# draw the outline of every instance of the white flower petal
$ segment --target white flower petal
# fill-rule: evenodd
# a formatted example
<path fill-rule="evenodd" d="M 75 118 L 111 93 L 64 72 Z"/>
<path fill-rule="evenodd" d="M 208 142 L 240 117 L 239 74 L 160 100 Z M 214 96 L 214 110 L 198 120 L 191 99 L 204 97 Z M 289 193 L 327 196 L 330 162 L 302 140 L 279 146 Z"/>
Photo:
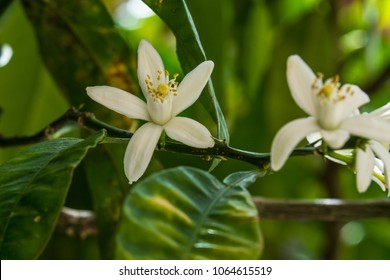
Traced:
<path fill-rule="evenodd" d="M 311 144 L 315 143 L 316 148 L 317 147 L 321 145 L 322 141 L 320 141 L 322 138 L 322 136 L 320 132 L 316 132 L 311 134 L 310 134 L 306 136 L 306 138 L 309 144 Z"/>
<path fill-rule="evenodd" d="M 299 119 L 292 121 L 288 123 L 279 130 L 274 139 L 272 143 L 271 150 L 271 167 L 274 171 L 278 171 L 282 167 L 292 151 L 297 144 L 308 135 L 315 132 L 319 130 L 316 120 L 310 117 L 309 118 Z"/>
<path fill-rule="evenodd" d="M 346 162 L 339 159 L 331 156 L 329 155 L 325 155 L 325 157 L 331 161 L 341 165 L 347 165 L 347 163 Z M 343 151 L 345 150 L 339 150 L 336 152 L 333 153 L 340 154 L 342 157 L 343 155 L 342 151 Z"/>
<path fill-rule="evenodd" d="M 347 119 L 341 124 L 342 128 L 348 131 L 353 135 L 382 142 L 390 143 L 390 123 L 386 122 L 386 121 L 374 116 L 367 114 L 362 115 L 356 116 Z"/>
<path fill-rule="evenodd" d="M 159 54 L 147 40 L 141 40 L 138 49 L 138 66 L 137 71 L 139 83 L 145 98 L 150 99 L 145 81 L 149 76 L 151 81 L 156 85 L 159 83 L 157 78 L 158 74 L 158 70 L 159 71 L 163 72 L 160 78 L 165 84 L 166 80 L 165 75 L 165 70 L 163 62 Z"/>
<path fill-rule="evenodd" d="M 356 178 L 357 188 L 359 192 L 365 192 L 370 185 L 371 181 L 373 177 L 373 171 L 375 163 L 375 157 L 369 145 L 365 146 L 365 151 L 361 149 L 360 148 L 356 149 L 356 167 L 355 165 L 356 173 Z"/>
<path fill-rule="evenodd" d="M 388 103 L 381 107 L 369 113 L 371 115 L 373 115 L 384 118 L 387 121 L 389 121 L 390 115 L 390 102 L 388 102 Z"/>
<path fill-rule="evenodd" d="M 374 176 L 372 179 L 374 182 L 378 184 L 380 188 L 384 191 L 386 191 L 386 186 L 381 180 Z"/>
<path fill-rule="evenodd" d="M 189 146 L 193 147 L 202 148 L 206 148 L 213 147 L 215 143 L 210 133 L 207 128 L 198 122 L 194 120 L 188 118 L 182 117 L 175 117 L 166 124 L 164 128 L 168 136 L 173 139 L 181 142 Z"/>
<path fill-rule="evenodd" d="M 172 117 L 172 98 L 171 96 L 167 96 L 163 101 L 157 100 L 148 100 L 147 105 L 148 111 L 153 122 L 160 125 L 165 125 Z"/>
<path fill-rule="evenodd" d="M 386 182 L 388 188 L 390 188 L 390 154 L 388 150 L 380 143 L 376 141 L 370 141 L 371 147 L 374 152 L 382 161 L 383 165 L 383 169 Z"/>
<path fill-rule="evenodd" d="M 288 58 L 287 63 L 287 79 L 290 90 L 293 98 L 298 106 L 303 110 L 310 115 L 315 116 L 316 114 L 315 106 L 313 101 L 314 95 L 313 97 L 312 86 L 317 78 L 316 76 L 307 64 L 297 55 L 293 55 Z"/>
<path fill-rule="evenodd" d="M 370 100 L 369 96 L 358 87 L 358 86 L 350 84 L 344 84 L 340 89 L 339 95 L 346 96 L 345 99 L 338 101 L 335 105 L 336 110 L 340 120 L 344 119 L 352 115 L 356 115 L 356 110 L 363 105 L 368 103 Z"/>
<path fill-rule="evenodd" d="M 344 145 L 348 140 L 350 135 L 347 130 L 338 129 L 336 130 L 329 131 L 325 130 L 321 130 L 321 134 L 326 143 L 332 148 L 334 149 L 338 149 L 344 146 Z"/>
<path fill-rule="evenodd" d="M 163 128 L 151 122 L 148 122 L 142 126 L 135 132 L 128 145 L 125 153 L 124 160 L 124 170 L 130 184 L 138 180 L 144 173 L 152 157 L 152 156 L 162 132 Z"/>
<path fill-rule="evenodd" d="M 177 91 L 177 96 L 174 97 L 173 101 L 172 116 L 175 116 L 193 104 L 199 97 L 202 91 L 209 79 L 214 66 L 214 63 L 211 61 L 206 61 L 198 65 L 195 69 L 194 69 L 186 75 L 179 85 Z"/>
<path fill-rule="evenodd" d="M 376 157 L 375 162 L 374 172 L 377 172 L 383 174 L 384 172 L 384 164 L 382 160 L 378 158 L 377 159 Z"/>
<path fill-rule="evenodd" d="M 150 119 L 149 114 L 147 110 L 146 103 L 136 96 L 123 90 L 116 88 L 108 86 L 95 86 L 91 87 L 87 87 L 86 90 L 89 97 L 95 101 L 116 112 L 126 116 L 133 119 L 139 119 L 149 121 Z"/>

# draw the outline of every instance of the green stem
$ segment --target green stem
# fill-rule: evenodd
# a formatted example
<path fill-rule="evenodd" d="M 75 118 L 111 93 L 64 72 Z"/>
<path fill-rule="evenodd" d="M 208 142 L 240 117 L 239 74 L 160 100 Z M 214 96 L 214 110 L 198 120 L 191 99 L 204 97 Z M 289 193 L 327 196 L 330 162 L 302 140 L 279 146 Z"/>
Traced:
<path fill-rule="evenodd" d="M 169 142 L 165 142 L 165 145 L 163 147 L 157 146 L 158 150 L 163 151 L 179 153 L 184 154 L 201 157 L 207 159 L 219 158 L 223 159 L 228 158 L 246 162 L 256 166 L 262 169 L 268 169 L 270 161 L 270 153 L 259 153 L 251 152 L 234 148 L 229 146 L 223 141 L 215 140 L 215 144 L 214 147 L 205 149 L 199 148 L 195 148 L 191 147 L 178 143 Z M 317 151 L 313 148 L 298 148 L 292 152 L 291 156 L 300 156 L 313 154 Z"/>
<path fill-rule="evenodd" d="M 110 125 L 99 120 L 90 112 L 81 112 L 75 108 L 71 108 L 62 116 L 41 131 L 33 135 L 20 137 L 3 138 L 0 134 L 0 147 L 5 147 L 32 144 L 58 137 L 59 131 L 76 125 L 92 130 L 97 130 L 106 129 L 108 137 L 102 143 L 117 143 L 128 142 L 133 134 L 130 132 Z M 228 158 L 246 162 L 256 166 L 262 169 L 269 169 L 270 153 L 256 153 L 238 149 L 229 146 L 223 141 L 219 140 L 215 140 L 215 146 L 211 148 L 193 148 L 177 142 L 165 141 L 157 145 L 157 150 L 161 151 L 185 154 L 204 158 L 210 160 L 214 158 L 219 158 L 223 159 Z M 300 156 L 318 154 L 319 152 L 316 148 L 310 147 L 305 148 L 297 148 L 292 152 L 291 156 Z"/>

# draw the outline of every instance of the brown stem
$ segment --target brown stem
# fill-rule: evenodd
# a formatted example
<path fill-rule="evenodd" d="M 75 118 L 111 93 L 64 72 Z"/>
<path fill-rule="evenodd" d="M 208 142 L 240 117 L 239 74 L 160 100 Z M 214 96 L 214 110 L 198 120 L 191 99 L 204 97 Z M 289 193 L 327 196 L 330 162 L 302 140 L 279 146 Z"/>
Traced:
<path fill-rule="evenodd" d="M 323 257 L 325 259 L 338 259 L 339 252 L 340 246 L 340 230 L 344 223 L 339 221 L 332 221 L 324 224 L 324 232 L 326 235 L 326 245 L 324 246 Z M 327 161 L 325 167 L 322 179 L 325 185 L 329 198 L 340 198 L 339 190 L 341 189 L 339 183 L 339 174 L 340 166 L 330 161 Z"/>
<path fill-rule="evenodd" d="M 353 220 L 373 218 L 390 218 L 390 200 L 366 200 L 362 201 L 334 199 L 304 200 L 280 200 L 257 197 L 252 197 L 257 208 L 260 219 L 287 220 L 310 220 L 330 222 L 343 222 Z M 77 210 L 64 207 L 62 211 L 56 227 L 57 231 L 72 236 L 83 238 L 97 234 L 96 220 L 93 211 Z"/>
<path fill-rule="evenodd" d="M 264 219 L 302 220 L 311 220 L 331 222 L 340 222 L 360 219 L 377 218 L 390 218 L 390 200 L 364 200 L 360 201 L 352 200 L 332 199 L 306 200 L 277 200 L 258 197 L 252 197 L 257 207 L 260 217 Z"/>

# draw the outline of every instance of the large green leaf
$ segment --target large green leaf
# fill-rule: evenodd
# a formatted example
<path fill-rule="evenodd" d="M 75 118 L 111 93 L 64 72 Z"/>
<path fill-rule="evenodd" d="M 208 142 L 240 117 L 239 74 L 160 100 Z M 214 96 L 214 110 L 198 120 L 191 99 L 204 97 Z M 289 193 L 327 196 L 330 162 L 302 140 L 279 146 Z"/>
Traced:
<path fill-rule="evenodd" d="M 187 167 L 179 167 L 157 173 L 138 183 L 130 193 L 125 201 L 123 213 L 117 237 L 117 257 L 123 259 L 254 259 L 258 258 L 262 249 L 262 240 L 260 232 L 257 210 L 251 199 L 250 195 L 245 188 L 233 185 L 226 186 L 209 173 L 198 169 Z"/>
<path fill-rule="evenodd" d="M 170 27 L 176 38 L 177 44 L 177 53 L 184 72 L 186 73 L 190 71 L 206 59 L 206 56 L 199 38 L 199 36 L 191 15 L 184 0 L 159 1 L 151 0 L 143 0 L 148 6 L 152 8 L 157 15 Z M 205 90 L 207 94 L 202 94 L 200 100 L 217 124 L 218 130 L 218 137 L 227 141 L 229 141 L 229 134 L 225 120 L 219 104 L 217 100 L 211 80 L 210 80 Z"/>
<path fill-rule="evenodd" d="M 103 130 L 85 140 L 73 138 L 57 139 L 40 143 L 30 147 L 14 158 L 0 166 L 0 259 L 32 259 L 37 258 L 49 239 L 51 235 L 63 204 L 72 179 L 73 172 L 85 155 L 88 149 L 94 147 L 106 136 Z"/>
<path fill-rule="evenodd" d="M 85 87 L 93 85 L 106 84 L 118 87 L 131 92 L 135 93 L 130 63 L 133 57 L 127 44 L 115 28 L 111 17 L 102 2 L 93 0 L 83 1 L 53 0 L 22 0 L 23 6 L 35 29 L 43 59 L 59 86 L 69 99 L 73 105 L 78 105 L 89 101 L 85 93 Z"/>

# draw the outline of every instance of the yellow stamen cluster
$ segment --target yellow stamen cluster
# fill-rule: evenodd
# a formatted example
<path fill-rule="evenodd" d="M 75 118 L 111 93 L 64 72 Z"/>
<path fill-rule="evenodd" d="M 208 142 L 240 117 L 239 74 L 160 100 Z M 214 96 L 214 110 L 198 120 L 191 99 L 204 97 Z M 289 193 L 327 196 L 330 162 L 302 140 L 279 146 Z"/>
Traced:
<path fill-rule="evenodd" d="M 355 93 L 354 92 L 350 85 L 344 86 L 340 88 L 339 77 L 338 75 L 334 76 L 333 78 L 326 81 L 324 85 L 320 88 L 319 89 L 319 84 L 318 82 L 323 79 L 323 74 L 318 72 L 317 77 L 312 85 L 312 89 L 316 92 L 317 92 L 317 96 L 322 98 L 333 102 L 336 103 L 343 100 L 347 97 L 347 93 L 348 95 L 352 95 Z"/>
<path fill-rule="evenodd" d="M 157 74 L 157 78 L 158 86 L 153 83 L 150 75 L 147 75 L 147 77 L 145 80 L 148 92 L 150 93 L 154 101 L 160 100 L 158 101 L 163 102 L 168 95 L 171 94 L 175 96 L 177 95 L 177 91 L 178 83 L 176 79 L 178 75 L 176 72 L 173 76 L 173 79 L 169 80 L 169 73 L 166 69 L 165 72 L 165 80 L 162 79 L 163 71 L 158 69 Z M 169 82 L 164 82 L 167 81 Z"/>
<path fill-rule="evenodd" d="M 334 77 L 333 77 L 331 81 L 325 83 L 325 84 L 322 88 L 318 94 L 319 95 L 324 95 L 329 98 L 330 98 L 335 89 L 338 89 L 339 85 L 339 76 L 337 75 Z"/>

